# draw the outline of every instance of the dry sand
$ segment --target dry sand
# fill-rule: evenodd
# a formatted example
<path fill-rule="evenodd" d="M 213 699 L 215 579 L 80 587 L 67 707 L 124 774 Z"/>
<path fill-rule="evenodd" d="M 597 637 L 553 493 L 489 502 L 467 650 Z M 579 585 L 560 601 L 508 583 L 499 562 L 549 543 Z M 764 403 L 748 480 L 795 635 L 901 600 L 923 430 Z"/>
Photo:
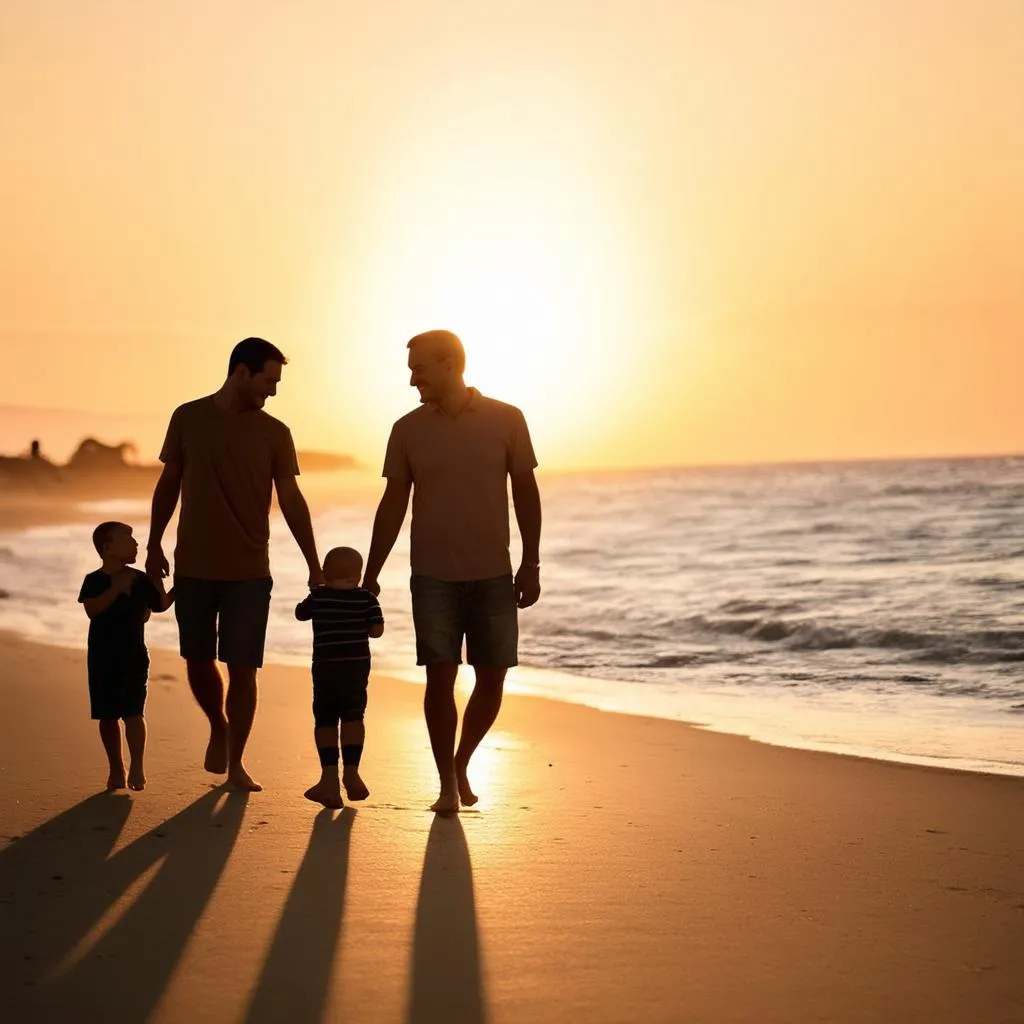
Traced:
<path fill-rule="evenodd" d="M 308 1022 L 773 1021 L 1024 1021 L 1024 779 L 960 773 L 777 748 L 665 721 L 620 716 L 533 698 L 510 697 L 471 778 L 483 796 L 479 809 L 443 820 L 426 810 L 434 794 L 418 686 L 377 677 L 372 685 L 364 766 L 372 797 L 353 811 L 320 811 L 300 796 L 316 775 L 306 672 L 279 667 L 266 670 L 248 766 L 267 789 L 247 798 L 214 787 L 199 766 L 205 734 L 176 656 L 155 651 L 151 678 L 149 787 L 137 796 L 99 794 L 106 766 L 88 711 L 82 652 L 34 645 L 0 634 L 0 1021 Z"/>

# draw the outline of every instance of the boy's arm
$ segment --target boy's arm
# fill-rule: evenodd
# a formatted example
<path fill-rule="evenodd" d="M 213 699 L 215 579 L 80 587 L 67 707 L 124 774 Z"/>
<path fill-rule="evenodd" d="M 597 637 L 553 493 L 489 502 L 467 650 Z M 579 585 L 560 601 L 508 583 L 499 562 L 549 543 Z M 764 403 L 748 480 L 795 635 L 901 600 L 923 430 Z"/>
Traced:
<path fill-rule="evenodd" d="M 369 638 L 378 638 L 383 635 L 384 629 L 384 621 L 382 611 L 378 602 L 375 596 L 371 595 L 370 602 L 367 612 L 367 629 Z"/>
<path fill-rule="evenodd" d="M 132 584 L 132 578 L 129 573 L 114 577 L 108 587 L 98 595 L 85 597 L 80 599 L 87 616 L 90 620 L 106 611 L 117 599 L 120 595 L 130 592 Z"/>
<path fill-rule="evenodd" d="M 295 618 L 300 621 L 309 621 L 312 617 L 312 595 L 310 595 L 297 604 L 295 610 Z"/>

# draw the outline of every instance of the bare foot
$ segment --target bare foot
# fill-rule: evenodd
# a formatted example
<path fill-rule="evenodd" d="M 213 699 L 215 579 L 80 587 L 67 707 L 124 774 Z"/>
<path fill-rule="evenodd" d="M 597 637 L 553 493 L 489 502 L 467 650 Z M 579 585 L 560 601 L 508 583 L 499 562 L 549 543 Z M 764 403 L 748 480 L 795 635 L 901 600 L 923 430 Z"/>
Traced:
<path fill-rule="evenodd" d="M 345 767 L 343 773 L 343 783 L 346 793 L 350 800 L 365 800 L 370 794 L 356 767 L 350 765 Z"/>
<path fill-rule="evenodd" d="M 215 774 L 225 774 L 228 768 L 227 743 L 227 734 L 226 729 L 212 729 L 204 761 L 204 767 L 206 771 Z"/>
<path fill-rule="evenodd" d="M 241 765 L 239 765 L 228 772 L 227 783 L 237 790 L 244 792 L 257 792 L 262 791 L 263 787 L 255 781 Z"/>
<path fill-rule="evenodd" d="M 318 783 L 306 790 L 304 794 L 305 798 L 313 802 L 317 802 L 328 808 L 339 809 L 344 806 L 340 791 L 340 787 L 336 778 L 332 783 L 322 778 Z"/>
<path fill-rule="evenodd" d="M 114 791 L 126 789 L 126 779 L 124 769 L 110 771 L 107 783 L 107 790 L 112 792 Z"/>
<path fill-rule="evenodd" d="M 146 783 L 146 778 L 143 769 L 132 765 L 129 771 L 127 779 L 127 784 L 129 788 L 135 791 L 139 791 L 144 790 Z"/>
<path fill-rule="evenodd" d="M 479 798 L 471 789 L 465 769 L 456 767 L 456 777 L 458 793 L 462 805 L 469 807 L 473 806 L 478 802 Z"/>
<path fill-rule="evenodd" d="M 438 799 L 431 806 L 431 810 L 439 814 L 450 814 L 457 813 L 460 808 L 459 794 L 453 777 L 447 784 L 442 784 Z"/>

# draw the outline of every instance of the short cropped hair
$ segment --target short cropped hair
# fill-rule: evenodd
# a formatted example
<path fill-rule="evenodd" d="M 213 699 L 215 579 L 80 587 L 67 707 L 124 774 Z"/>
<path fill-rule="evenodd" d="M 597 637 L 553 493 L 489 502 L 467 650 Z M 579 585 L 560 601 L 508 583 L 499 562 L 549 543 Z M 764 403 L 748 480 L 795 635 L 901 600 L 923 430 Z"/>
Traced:
<path fill-rule="evenodd" d="M 431 345 L 438 354 L 439 359 L 450 358 L 453 362 L 456 372 L 461 375 L 465 369 L 465 351 L 462 343 L 458 336 L 452 332 L 445 330 L 432 330 L 415 336 L 406 344 L 409 349 L 420 343 Z"/>
<path fill-rule="evenodd" d="M 92 534 L 92 540 L 97 553 L 102 556 L 105 547 L 111 540 L 114 533 L 119 529 L 130 529 L 126 524 L 116 521 L 107 521 L 98 525 L 94 530 Z"/>
<path fill-rule="evenodd" d="M 263 370 L 267 361 L 274 361 L 284 365 L 288 362 L 281 351 L 271 343 L 261 338 L 255 337 L 248 337 L 237 343 L 233 349 L 229 358 L 228 375 L 232 374 L 239 365 L 243 365 L 247 367 L 251 374 L 257 374 Z"/>

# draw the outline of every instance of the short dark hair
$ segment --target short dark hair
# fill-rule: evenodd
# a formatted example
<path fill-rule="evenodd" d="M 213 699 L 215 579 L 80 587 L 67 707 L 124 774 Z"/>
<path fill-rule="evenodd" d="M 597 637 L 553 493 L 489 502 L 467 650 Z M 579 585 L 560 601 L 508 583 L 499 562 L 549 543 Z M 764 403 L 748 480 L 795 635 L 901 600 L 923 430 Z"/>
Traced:
<path fill-rule="evenodd" d="M 459 337 L 451 331 L 443 330 L 432 330 L 414 336 L 407 344 L 407 348 L 411 349 L 415 345 L 423 343 L 433 346 L 437 352 L 441 353 L 440 359 L 451 358 L 456 372 L 461 375 L 465 369 L 465 352 L 464 347 Z"/>
<path fill-rule="evenodd" d="M 279 363 L 283 366 L 287 363 L 287 359 L 277 347 L 264 339 L 256 337 L 248 337 L 237 343 L 233 349 L 229 358 L 228 372 L 229 377 L 240 364 L 246 366 L 252 375 L 261 372 L 268 361 L 274 361 Z"/>
<path fill-rule="evenodd" d="M 97 553 L 102 557 L 104 547 L 110 542 L 114 533 L 120 529 L 131 529 L 126 524 L 116 521 L 107 521 L 98 525 L 94 530 L 92 534 L 92 540 Z"/>

